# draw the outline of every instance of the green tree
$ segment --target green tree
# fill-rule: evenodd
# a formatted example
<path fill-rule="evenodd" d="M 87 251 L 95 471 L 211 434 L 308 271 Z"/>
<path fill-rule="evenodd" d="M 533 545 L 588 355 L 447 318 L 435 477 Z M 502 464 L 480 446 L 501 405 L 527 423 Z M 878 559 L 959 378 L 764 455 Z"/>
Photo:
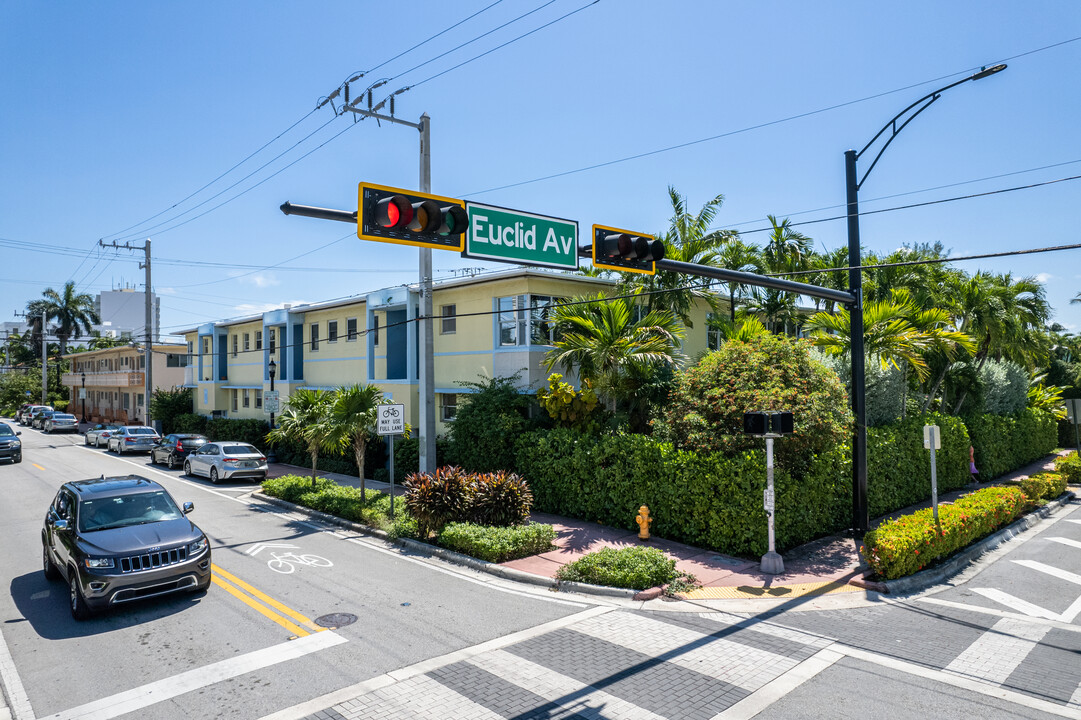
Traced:
<path fill-rule="evenodd" d="M 311 476 L 313 489 L 316 484 L 318 458 L 322 449 L 329 449 L 331 430 L 329 420 L 333 399 L 333 393 L 323 390 L 297 389 L 290 395 L 277 419 L 278 427 L 271 430 L 267 435 L 267 441 L 272 445 L 282 441 L 292 441 L 305 445 L 312 462 L 312 472 Z"/>
<path fill-rule="evenodd" d="M 510 471 L 515 468 L 515 449 L 513 440 L 530 429 L 529 410 L 532 402 L 531 397 L 518 389 L 521 379 L 519 373 L 508 377 L 483 378 L 478 382 L 457 381 L 458 385 L 469 390 L 459 396 L 461 400 L 454 419 L 450 422 L 449 431 L 453 461 L 469 472 L 483 472 Z"/>
<path fill-rule="evenodd" d="M 584 299 L 576 299 L 555 308 L 554 321 L 560 334 L 544 358 L 546 368 L 550 373 L 558 364 L 568 371 L 577 371 L 580 380 L 588 380 L 599 395 L 607 399 L 610 409 L 614 411 L 618 401 L 630 399 L 658 368 L 673 367 L 681 356 L 677 346 L 685 331 L 671 310 L 660 309 L 644 312 L 628 297 L 608 299 L 599 294 Z"/>
<path fill-rule="evenodd" d="M 158 389 L 154 391 L 150 404 L 151 416 L 162 422 L 162 430 L 164 434 L 177 432 L 175 421 L 179 416 L 192 414 L 194 410 L 193 399 L 193 388 L 175 388 L 169 389 Z"/>
<path fill-rule="evenodd" d="M 51 288 L 46 289 L 43 294 L 47 316 L 58 323 L 56 334 L 60 343 L 60 355 L 66 354 L 67 340 L 80 338 L 84 332 L 89 334 L 91 325 L 99 323 L 100 318 L 95 308 L 94 298 L 86 293 L 76 293 L 75 281 L 68 281 L 59 293 Z"/>
<path fill-rule="evenodd" d="M 808 269 L 812 251 L 812 242 L 810 238 L 793 229 L 789 218 L 779 222 L 775 216 L 769 215 L 767 217 L 771 225 L 771 233 L 762 252 L 763 263 L 766 271 L 772 273 L 796 272 Z M 767 288 L 761 292 L 752 307 L 764 316 L 767 328 L 774 333 L 782 332 L 789 321 L 799 322 L 796 307 L 798 294 Z"/>
<path fill-rule="evenodd" d="M 358 471 L 362 501 L 366 499 L 365 468 L 365 454 L 368 443 L 374 435 L 377 421 L 377 407 L 383 399 L 383 393 L 377 386 L 370 384 L 356 385 L 340 388 L 334 392 L 328 420 L 329 428 L 328 440 L 330 444 L 342 450 L 352 446 Z"/>
<path fill-rule="evenodd" d="M 760 273 L 764 272 L 764 263 L 758 248 L 734 237 L 725 242 L 712 258 L 717 266 L 722 268 L 741 272 Z M 729 318 L 732 323 L 736 323 L 736 310 L 737 298 L 747 297 L 748 287 L 740 283 L 734 282 L 725 282 L 729 295 Z M 754 293 L 756 289 L 751 287 L 750 293 Z"/>

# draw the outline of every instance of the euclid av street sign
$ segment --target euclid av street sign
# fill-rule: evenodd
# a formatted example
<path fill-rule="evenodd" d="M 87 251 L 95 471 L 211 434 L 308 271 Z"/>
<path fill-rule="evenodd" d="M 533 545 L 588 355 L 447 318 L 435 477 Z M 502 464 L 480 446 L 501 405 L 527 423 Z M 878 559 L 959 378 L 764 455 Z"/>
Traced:
<path fill-rule="evenodd" d="M 463 257 L 574 270 L 578 269 L 578 223 L 574 221 L 537 215 L 519 211 L 467 202 L 466 206 L 468 226 Z"/>

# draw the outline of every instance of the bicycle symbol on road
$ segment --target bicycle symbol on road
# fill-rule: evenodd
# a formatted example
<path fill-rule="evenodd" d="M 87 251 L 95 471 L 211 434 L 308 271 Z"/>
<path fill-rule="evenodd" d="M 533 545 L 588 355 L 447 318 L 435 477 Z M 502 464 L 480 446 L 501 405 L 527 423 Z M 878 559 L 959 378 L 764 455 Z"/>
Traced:
<path fill-rule="evenodd" d="M 297 566 L 320 567 L 330 567 L 334 564 L 329 560 L 320 556 L 311 554 L 297 554 L 293 552 L 278 552 L 271 550 L 271 558 L 267 563 L 269 568 L 281 574 L 290 574 L 294 572 Z M 298 546 L 286 544 L 270 544 L 258 543 L 245 552 L 253 557 L 264 549 L 279 548 L 290 550 L 299 549 Z"/>

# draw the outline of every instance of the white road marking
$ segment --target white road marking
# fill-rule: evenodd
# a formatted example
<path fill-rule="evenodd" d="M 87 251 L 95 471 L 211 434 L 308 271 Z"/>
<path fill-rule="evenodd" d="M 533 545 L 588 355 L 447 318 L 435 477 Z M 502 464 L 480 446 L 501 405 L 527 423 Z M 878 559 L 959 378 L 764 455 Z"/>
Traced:
<path fill-rule="evenodd" d="M 1081 575 L 1057 568 L 1037 561 L 1029 560 L 1013 560 L 1014 563 L 1052 576 L 1081 586 Z"/>
<path fill-rule="evenodd" d="M 347 642 L 345 638 L 330 631 L 325 631 L 218 662 L 77 707 L 49 716 L 40 720 L 106 720 L 141 709 L 197 689 L 204 687 L 250 672 L 291 660 Z"/>
<path fill-rule="evenodd" d="M 299 549 L 299 546 L 288 544 L 262 543 L 256 543 L 245 552 L 249 555 L 254 556 L 264 549 L 269 548 Z"/>
<path fill-rule="evenodd" d="M 972 588 L 972 591 L 1002 605 L 1028 616 L 1045 618 L 1051 620 L 1060 620 L 1061 616 L 1056 613 L 994 588 Z"/>
<path fill-rule="evenodd" d="M 837 644 L 833 649 L 853 658 L 935 681 L 1045 712 L 1057 716 L 1081 720 L 1080 710 L 1005 689 L 982 681 L 956 675 L 902 660 L 848 646 Z"/>
<path fill-rule="evenodd" d="M 0 691 L 0 702 L 6 694 L 8 704 L 7 710 L 14 720 L 33 720 L 34 714 L 17 669 L 1 632 L 0 635 L 0 683 L 3 687 Z"/>
<path fill-rule="evenodd" d="M 1067 631 L 1081 633 L 1081 626 L 1070 624 L 1057 619 L 1047 619 L 1023 615 L 992 608 L 988 608 L 957 602 L 932 598 L 915 598 L 916 601 L 978 613 L 1043 625 Z"/>
<path fill-rule="evenodd" d="M 804 682 L 826 669 L 843 657 L 843 654 L 832 649 L 824 648 L 789 671 L 767 683 L 757 691 L 718 714 L 712 720 L 748 720 L 754 717 L 778 700 L 784 697 Z"/>
<path fill-rule="evenodd" d="M 978 637 L 978 638 L 945 668 L 946 672 L 979 679 L 996 684 L 1004 683 L 1048 632 L 1050 627 L 1004 618 Z"/>
<path fill-rule="evenodd" d="M 1081 541 L 1071 539 L 1062 537 L 1050 537 L 1045 539 L 1050 541 L 1059 543 L 1077 549 L 1081 549 Z"/>

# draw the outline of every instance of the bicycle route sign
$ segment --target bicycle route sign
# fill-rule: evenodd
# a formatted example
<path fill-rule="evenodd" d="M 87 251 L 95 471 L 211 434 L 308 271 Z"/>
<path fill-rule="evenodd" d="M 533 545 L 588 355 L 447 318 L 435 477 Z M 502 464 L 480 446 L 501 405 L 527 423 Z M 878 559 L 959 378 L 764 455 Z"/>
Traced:
<path fill-rule="evenodd" d="M 405 433 L 405 408 L 404 404 L 386 404 L 377 407 L 377 435 L 383 436 L 390 435 L 400 435 Z"/>

